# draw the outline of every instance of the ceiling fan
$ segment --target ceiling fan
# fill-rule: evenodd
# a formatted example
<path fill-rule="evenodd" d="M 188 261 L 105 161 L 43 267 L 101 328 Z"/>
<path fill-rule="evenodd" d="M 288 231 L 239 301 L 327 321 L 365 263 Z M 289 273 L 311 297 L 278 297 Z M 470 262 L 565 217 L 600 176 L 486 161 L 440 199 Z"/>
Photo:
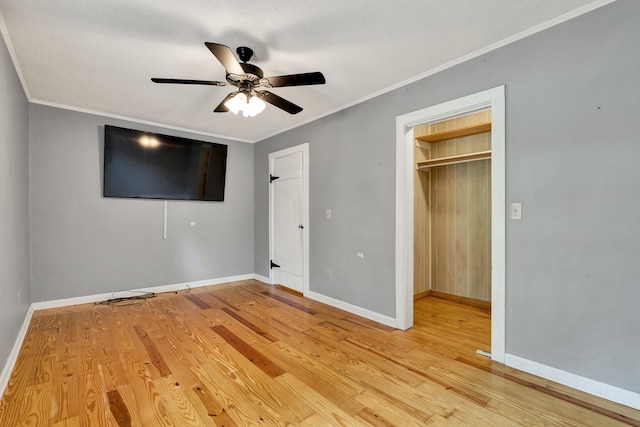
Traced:
<path fill-rule="evenodd" d="M 206 46 L 224 67 L 226 71 L 226 82 L 216 81 L 160 78 L 151 78 L 154 83 L 168 83 L 201 85 L 224 86 L 230 85 L 235 86 L 239 89 L 227 95 L 213 112 L 226 112 L 231 111 L 236 114 L 241 110 L 245 117 L 255 116 L 265 108 L 265 101 L 291 114 L 296 114 L 303 110 L 301 107 L 267 90 L 256 90 L 256 88 L 274 88 L 278 87 L 325 84 L 325 78 L 321 72 L 315 72 L 269 77 L 265 77 L 261 68 L 248 63 L 253 55 L 253 50 L 247 47 L 238 47 L 236 51 L 241 63 L 236 58 L 229 47 L 221 44 L 205 42 Z"/>

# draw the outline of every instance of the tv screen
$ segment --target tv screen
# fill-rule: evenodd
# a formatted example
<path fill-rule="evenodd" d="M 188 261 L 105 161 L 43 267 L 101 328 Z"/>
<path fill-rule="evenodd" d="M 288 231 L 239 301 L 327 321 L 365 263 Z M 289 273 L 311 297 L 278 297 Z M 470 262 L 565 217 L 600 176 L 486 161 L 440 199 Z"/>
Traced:
<path fill-rule="evenodd" d="M 105 125 L 104 154 L 104 178 L 103 197 L 187 200 L 224 201 L 227 149 L 226 145 L 206 142 Z"/>

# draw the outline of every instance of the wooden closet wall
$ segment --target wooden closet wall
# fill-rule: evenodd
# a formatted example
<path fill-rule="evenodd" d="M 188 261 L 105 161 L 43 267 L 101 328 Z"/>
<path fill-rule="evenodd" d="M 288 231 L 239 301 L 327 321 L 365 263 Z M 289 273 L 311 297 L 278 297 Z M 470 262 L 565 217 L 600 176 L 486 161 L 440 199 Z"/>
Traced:
<path fill-rule="evenodd" d="M 491 291 L 491 159 L 484 159 L 443 166 L 437 166 L 415 171 L 414 181 L 414 294 L 424 294 L 433 291 L 490 302 Z M 480 134 L 425 144 L 416 139 L 415 156 L 416 166 L 420 161 L 491 150 L 491 132 L 485 132 Z M 490 109 L 469 115 L 433 124 L 419 126 L 413 129 L 415 138 L 492 121 Z"/>

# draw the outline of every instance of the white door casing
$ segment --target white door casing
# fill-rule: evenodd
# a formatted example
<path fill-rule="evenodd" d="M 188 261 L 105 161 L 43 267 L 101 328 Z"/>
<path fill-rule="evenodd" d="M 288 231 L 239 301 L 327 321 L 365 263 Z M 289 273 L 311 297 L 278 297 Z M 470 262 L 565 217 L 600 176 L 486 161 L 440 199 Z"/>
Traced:
<path fill-rule="evenodd" d="M 309 245 L 308 216 L 308 143 L 293 147 L 269 154 L 269 171 L 271 178 L 269 193 L 269 200 L 270 224 L 269 231 L 270 261 L 277 265 L 270 269 L 270 284 L 279 284 L 304 293 L 308 290 L 309 265 L 308 252 Z"/>
<path fill-rule="evenodd" d="M 413 326 L 413 242 L 414 224 L 413 211 L 414 147 L 413 128 L 418 125 L 437 122 L 488 108 L 492 109 L 491 156 L 491 201 L 492 209 L 491 228 L 492 276 L 491 347 L 491 356 L 494 361 L 504 363 L 506 325 L 505 320 L 506 218 L 506 206 L 505 129 L 505 86 L 501 86 L 400 116 L 396 117 L 396 308 L 396 328 L 405 330 Z"/>

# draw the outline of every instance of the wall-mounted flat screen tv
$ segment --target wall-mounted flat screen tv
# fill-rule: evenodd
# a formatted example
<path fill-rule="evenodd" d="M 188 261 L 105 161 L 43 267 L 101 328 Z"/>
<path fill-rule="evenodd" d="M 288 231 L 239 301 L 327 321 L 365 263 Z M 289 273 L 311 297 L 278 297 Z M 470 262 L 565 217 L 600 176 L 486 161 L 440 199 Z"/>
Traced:
<path fill-rule="evenodd" d="M 184 200 L 224 201 L 227 151 L 226 145 L 146 132 L 106 125 L 104 143 L 104 174 L 103 197 Z"/>

